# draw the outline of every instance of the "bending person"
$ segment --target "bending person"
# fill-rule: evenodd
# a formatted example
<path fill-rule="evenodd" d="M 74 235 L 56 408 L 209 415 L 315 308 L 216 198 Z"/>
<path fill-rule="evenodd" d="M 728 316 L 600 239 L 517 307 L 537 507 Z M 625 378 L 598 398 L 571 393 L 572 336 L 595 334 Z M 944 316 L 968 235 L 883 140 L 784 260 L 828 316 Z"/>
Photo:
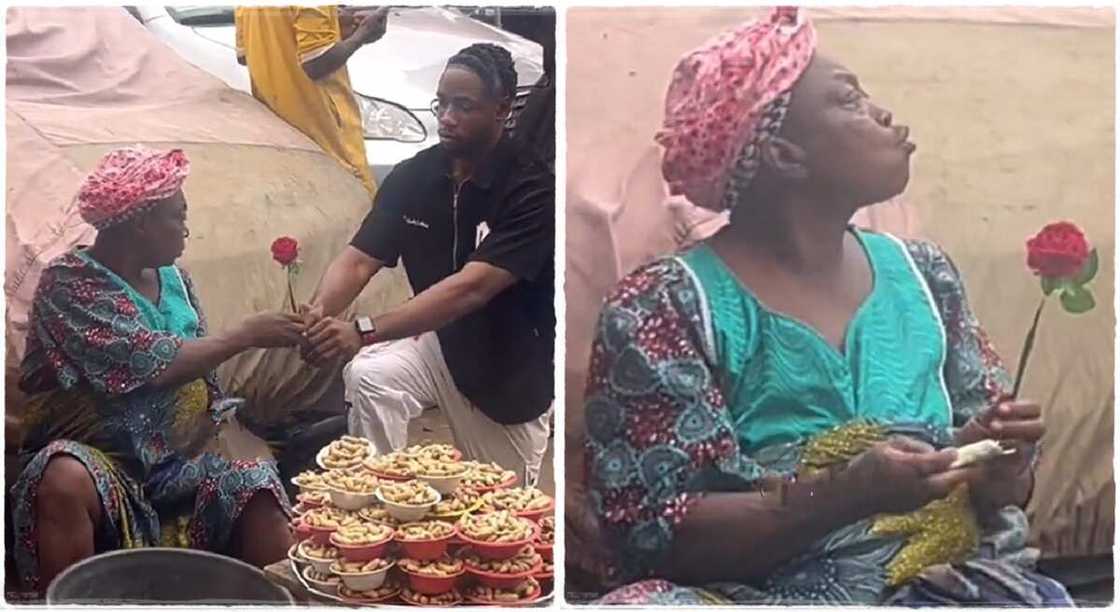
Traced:
<path fill-rule="evenodd" d="M 378 191 L 374 206 L 349 246 L 336 257 L 325 272 L 308 313 L 310 360 L 316 364 L 339 357 L 349 362 L 344 371 L 351 434 L 367 437 L 381 454 L 401 449 L 406 445 L 408 422 L 427 407 L 439 405 L 450 424 L 456 443 L 467 458 L 490 461 L 520 472 L 523 483 L 535 483 L 549 437 L 548 414 L 553 395 L 553 347 L 555 318 L 553 302 L 554 178 L 545 165 L 506 137 L 503 126 L 510 112 L 518 78 L 509 51 L 494 45 L 476 43 L 451 58 L 439 82 L 433 108 L 439 120 L 440 143 L 395 166 Z M 360 316 L 354 321 L 337 319 L 378 271 L 403 261 L 415 297 L 401 307 L 376 317 Z"/>

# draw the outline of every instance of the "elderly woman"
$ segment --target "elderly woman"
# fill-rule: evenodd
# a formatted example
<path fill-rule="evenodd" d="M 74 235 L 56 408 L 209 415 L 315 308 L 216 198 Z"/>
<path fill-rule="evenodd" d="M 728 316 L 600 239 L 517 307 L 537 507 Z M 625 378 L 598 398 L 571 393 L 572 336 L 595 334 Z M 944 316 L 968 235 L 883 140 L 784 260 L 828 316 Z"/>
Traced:
<path fill-rule="evenodd" d="M 604 306 L 592 354 L 586 402 L 588 483 L 592 509 L 610 544 L 610 592 L 600 603 L 665 604 L 746 603 L 795 604 L 1068 604 L 1069 596 L 1059 584 L 1032 571 L 1037 552 L 1025 547 L 1028 528 L 1022 509 L 1032 492 L 1035 445 L 1044 431 L 1037 403 L 1009 400 L 1007 374 L 968 306 L 959 274 L 935 245 L 856 230 L 848 222 L 859 208 L 889 199 L 906 188 L 913 145 L 889 112 L 873 102 L 851 70 L 817 53 L 814 27 L 795 9 L 777 9 L 768 18 L 723 34 L 680 61 L 670 87 L 659 142 L 664 148 L 663 172 L 673 192 L 714 211 L 731 210 L 731 223 L 711 239 L 683 253 L 645 265 L 625 278 Z M 956 447 L 990 437 L 1016 452 L 968 467 L 955 466 Z"/>
<path fill-rule="evenodd" d="M 183 456 L 181 443 L 194 437 L 221 395 L 213 372 L 218 365 L 247 348 L 289 346 L 298 343 L 303 324 L 293 315 L 265 313 L 251 316 L 231 331 L 210 336 L 189 276 L 174 264 L 185 247 L 187 205 L 181 187 L 189 172 L 189 161 L 181 151 L 158 152 L 137 147 L 109 152 L 83 183 L 76 198 L 82 218 L 98 230 L 94 245 L 61 255 L 44 270 L 33 303 L 20 387 L 30 395 L 25 418 L 27 432 L 21 447 L 26 464 L 13 488 L 16 566 L 26 589 L 44 589 L 56 574 L 78 560 L 106 550 L 146 546 L 186 546 L 233 554 L 260 567 L 284 557 L 291 537 L 287 527 L 289 504 L 273 462 L 231 461 L 210 453 Z"/>

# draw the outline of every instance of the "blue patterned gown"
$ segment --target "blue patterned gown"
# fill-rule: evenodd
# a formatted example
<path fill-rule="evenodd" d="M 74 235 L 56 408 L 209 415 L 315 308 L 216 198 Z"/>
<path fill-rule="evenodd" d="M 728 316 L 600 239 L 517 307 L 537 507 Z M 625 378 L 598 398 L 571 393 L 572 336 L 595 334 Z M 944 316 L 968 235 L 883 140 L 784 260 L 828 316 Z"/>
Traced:
<path fill-rule="evenodd" d="M 90 471 L 101 498 L 102 520 L 95 537 L 95 551 L 155 545 L 191 547 L 226 552 L 234 524 L 249 499 L 258 492 L 269 492 L 287 512 L 290 506 L 273 461 L 230 461 L 210 453 L 187 459 L 171 447 L 178 440 L 186 440 L 220 395 L 214 375 L 176 388 L 156 389 L 148 385 L 172 363 L 184 341 L 205 336 L 205 321 L 187 273 L 172 265 L 159 269 L 160 302 L 153 303 L 83 251 L 77 249 L 54 260 L 43 273 L 34 298 L 20 385 L 30 395 L 24 418 L 25 434 L 20 448 L 24 467 L 12 490 L 16 566 L 22 584 L 31 591 L 47 587 L 39 582 L 36 494 L 44 470 L 51 458 L 64 454 L 80 461 Z"/>
<path fill-rule="evenodd" d="M 617 587 L 599 603 L 666 604 L 766 603 L 771 604 L 1062 604 L 1070 601 L 1061 585 L 1032 571 L 1038 552 L 1025 546 L 1029 528 L 1022 510 L 1011 506 L 984 518 L 979 551 L 967 562 L 928 566 L 919 576 L 897 587 L 889 585 L 887 567 L 907 542 L 904 536 L 872 533 L 873 519 L 865 519 L 826 536 L 759 582 L 681 586 L 659 578 L 678 526 L 695 500 L 710 491 L 756 491 L 767 477 L 787 478 L 797 470 L 806 443 L 814 436 L 852 422 L 871 422 L 940 447 L 951 443 L 953 430 L 1006 393 L 1008 376 L 967 304 L 959 275 L 947 257 L 933 245 L 853 230 L 871 263 L 874 287 L 849 324 L 842 353 L 806 324 L 765 308 L 706 245 L 643 267 L 625 278 L 604 308 L 592 354 L 587 402 L 587 474 L 592 510 L 611 539 L 610 584 Z"/>

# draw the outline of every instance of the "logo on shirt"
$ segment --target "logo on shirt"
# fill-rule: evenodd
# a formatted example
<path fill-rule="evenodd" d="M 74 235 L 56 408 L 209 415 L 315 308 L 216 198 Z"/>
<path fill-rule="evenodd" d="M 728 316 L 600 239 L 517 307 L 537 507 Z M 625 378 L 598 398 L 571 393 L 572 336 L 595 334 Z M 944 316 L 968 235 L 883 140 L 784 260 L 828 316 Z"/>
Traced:
<path fill-rule="evenodd" d="M 423 228 L 424 229 L 429 229 L 429 223 L 406 216 L 404 216 L 403 219 L 405 223 L 411 225 Z"/>
<path fill-rule="evenodd" d="M 489 229 L 488 224 L 484 221 L 479 224 L 476 228 L 476 238 L 475 247 L 478 248 L 489 233 Z"/>

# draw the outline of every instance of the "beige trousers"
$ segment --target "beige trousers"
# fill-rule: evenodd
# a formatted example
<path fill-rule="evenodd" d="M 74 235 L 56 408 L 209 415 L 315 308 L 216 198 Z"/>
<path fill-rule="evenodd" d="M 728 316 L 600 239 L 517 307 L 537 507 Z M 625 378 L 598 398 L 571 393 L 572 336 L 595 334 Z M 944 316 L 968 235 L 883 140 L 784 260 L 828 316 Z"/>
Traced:
<path fill-rule="evenodd" d="M 449 421 L 456 445 L 467 459 L 496 463 L 517 473 L 520 482 L 531 486 L 536 484 L 549 439 L 550 411 L 527 423 L 509 426 L 496 423 L 470 402 L 456 387 L 443 357 L 437 334 L 430 332 L 418 337 L 387 342 L 363 348 L 344 369 L 345 393 L 349 408 L 348 426 L 350 434 L 370 439 L 379 455 L 402 449 L 407 445 L 408 422 L 420 415 L 425 408 L 438 406 Z"/>

